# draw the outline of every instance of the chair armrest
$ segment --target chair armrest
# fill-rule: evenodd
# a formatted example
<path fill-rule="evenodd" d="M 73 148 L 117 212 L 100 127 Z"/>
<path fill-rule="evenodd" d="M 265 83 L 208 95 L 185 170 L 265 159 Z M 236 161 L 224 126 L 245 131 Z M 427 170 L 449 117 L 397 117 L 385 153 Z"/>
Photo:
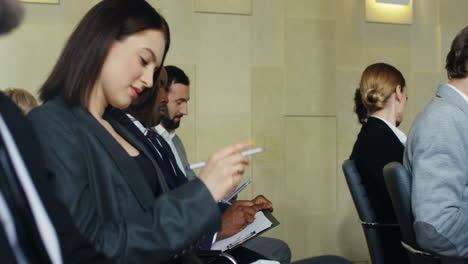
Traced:
<path fill-rule="evenodd" d="M 212 258 L 211 259 L 213 260 L 208 263 L 216 261 L 217 259 L 224 258 L 231 262 L 233 264 L 238 264 L 234 257 L 231 255 L 227 253 L 223 252 L 219 250 L 206 250 L 200 249 L 196 251 L 196 254 L 199 258 L 206 259 L 204 260 Z"/>
<path fill-rule="evenodd" d="M 401 225 L 394 223 L 383 223 L 371 222 L 367 222 L 361 221 L 361 225 L 365 227 L 373 228 L 386 227 L 398 227 Z"/>

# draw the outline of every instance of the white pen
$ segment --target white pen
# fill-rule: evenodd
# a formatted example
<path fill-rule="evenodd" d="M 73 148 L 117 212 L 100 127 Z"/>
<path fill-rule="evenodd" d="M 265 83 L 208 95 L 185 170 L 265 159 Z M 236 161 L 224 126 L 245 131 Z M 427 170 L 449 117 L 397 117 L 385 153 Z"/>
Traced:
<path fill-rule="evenodd" d="M 260 148 L 256 148 L 250 149 L 242 152 L 240 153 L 244 156 L 248 156 L 253 155 L 259 153 L 263 151 L 263 149 L 259 147 Z M 190 169 L 196 169 L 204 167 L 206 164 L 206 162 L 198 162 L 200 163 L 195 163 L 190 165 Z"/>

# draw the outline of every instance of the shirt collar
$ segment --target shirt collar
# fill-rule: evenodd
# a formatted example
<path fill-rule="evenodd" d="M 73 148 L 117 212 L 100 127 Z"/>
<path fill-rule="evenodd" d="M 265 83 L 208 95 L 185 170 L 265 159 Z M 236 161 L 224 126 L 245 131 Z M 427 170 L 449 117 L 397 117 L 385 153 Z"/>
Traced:
<path fill-rule="evenodd" d="M 161 124 L 158 124 L 155 128 L 157 133 L 167 140 L 168 141 L 172 141 L 172 140 L 176 134 L 174 130 L 170 132 L 165 129 Z"/>
<path fill-rule="evenodd" d="M 468 96 L 466 95 L 458 89 L 455 87 L 449 84 L 446 85 L 450 87 L 454 90 L 468 103 Z"/>
<path fill-rule="evenodd" d="M 404 146 L 406 146 L 407 136 L 399 129 L 397 127 L 390 123 L 386 120 L 380 117 L 376 116 L 371 116 L 373 117 L 381 120 L 392 130 L 399 140 Z"/>
<path fill-rule="evenodd" d="M 140 131 L 146 136 L 146 135 L 148 131 L 149 130 L 142 125 L 140 121 L 136 120 L 133 116 L 127 113 L 126 115 Z"/>

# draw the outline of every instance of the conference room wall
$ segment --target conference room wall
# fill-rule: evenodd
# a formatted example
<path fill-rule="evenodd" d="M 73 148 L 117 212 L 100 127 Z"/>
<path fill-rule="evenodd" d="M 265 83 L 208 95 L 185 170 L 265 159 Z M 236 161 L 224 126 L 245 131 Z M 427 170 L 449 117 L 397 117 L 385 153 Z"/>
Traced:
<path fill-rule="evenodd" d="M 178 132 L 184 140 L 191 161 L 201 161 L 226 144 L 252 138 L 257 145 L 264 148 L 264 152 L 254 157 L 245 175 L 253 177 L 254 181 L 239 197 L 249 199 L 262 192 L 275 203 L 275 214 L 282 224 L 265 235 L 284 239 L 291 247 L 294 259 L 315 255 L 328 254 L 342 255 L 358 263 L 368 262 L 369 258 L 364 237 L 340 165 L 349 155 L 359 127 L 353 111 L 353 94 L 358 85 L 361 72 L 369 64 L 382 61 L 392 64 L 402 71 L 408 82 L 409 101 L 402 129 L 407 132 L 416 114 L 431 98 L 438 84 L 445 82 L 444 61 L 451 40 L 466 23 L 463 13 L 456 11 L 468 8 L 468 2 L 464 0 L 433 0 L 415 1 L 412 25 L 366 23 L 364 0 L 149 0 L 167 19 L 171 27 L 172 45 L 166 63 L 180 65 L 192 79 L 189 113 Z M 65 41 L 81 17 L 97 0 L 61 0 L 59 5 L 25 4 L 26 16 L 23 25 L 8 36 L 0 38 L 0 88 L 21 87 L 36 93 L 52 68 Z"/>

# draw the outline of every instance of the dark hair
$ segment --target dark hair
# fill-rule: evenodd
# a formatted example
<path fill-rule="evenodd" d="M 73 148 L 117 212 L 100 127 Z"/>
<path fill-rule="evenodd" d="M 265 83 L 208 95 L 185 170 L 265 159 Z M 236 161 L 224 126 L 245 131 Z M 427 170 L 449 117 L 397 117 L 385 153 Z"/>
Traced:
<path fill-rule="evenodd" d="M 467 70 L 468 58 L 468 27 L 466 27 L 460 31 L 452 42 L 450 51 L 447 55 L 446 60 L 446 66 L 447 74 L 449 79 L 456 79 L 465 78 L 468 74 Z"/>
<path fill-rule="evenodd" d="M 177 66 L 169 65 L 165 67 L 168 77 L 168 83 L 166 91 L 169 93 L 173 82 L 178 83 L 189 86 L 190 84 L 189 78 L 182 69 L 178 68 Z"/>
<path fill-rule="evenodd" d="M 360 123 L 363 124 L 367 121 L 368 115 L 367 110 L 362 102 L 361 93 L 359 88 L 358 87 L 355 91 L 354 96 L 354 103 L 355 101 L 354 111 L 357 115 L 359 124 Z"/>
<path fill-rule="evenodd" d="M 130 35 L 149 29 L 158 29 L 164 34 L 166 42 L 163 62 L 170 45 L 170 34 L 168 25 L 164 18 L 159 14 L 145 0 L 102 0 L 86 14 L 70 37 L 49 77 L 40 89 L 40 99 L 45 102 L 59 95 L 63 96 L 64 101 L 69 105 L 76 105 L 87 106 L 91 90 L 99 75 L 103 64 L 113 42 L 117 40 L 121 40 Z"/>
<path fill-rule="evenodd" d="M 23 17 L 23 10 L 19 1 L 15 0 L 1 0 L 0 3 L 0 34 L 6 33 L 10 31 L 20 24 L 21 21 Z"/>
<path fill-rule="evenodd" d="M 156 118 L 157 114 L 154 113 L 160 109 L 156 109 L 157 105 L 156 105 L 158 97 L 158 90 L 163 89 L 167 91 L 168 82 L 167 81 L 167 75 L 165 69 L 161 69 L 160 73 L 155 73 L 153 78 L 158 81 L 153 83 L 152 92 L 150 93 L 144 93 L 132 102 L 132 104 L 124 111 L 131 115 L 137 120 L 141 122 L 145 127 L 151 127 L 155 126 L 160 122 Z"/>
<path fill-rule="evenodd" d="M 385 107 L 385 105 L 389 97 L 394 93 L 397 86 L 401 87 L 402 91 L 405 89 L 406 85 L 405 79 L 400 71 L 391 65 L 384 63 L 375 63 L 367 67 L 362 74 L 358 92 L 359 90 L 359 95 L 355 94 L 355 111 L 358 116 L 358 119 L 360 123 L 364 122 L 367 118 L 368 115 Z"/>

